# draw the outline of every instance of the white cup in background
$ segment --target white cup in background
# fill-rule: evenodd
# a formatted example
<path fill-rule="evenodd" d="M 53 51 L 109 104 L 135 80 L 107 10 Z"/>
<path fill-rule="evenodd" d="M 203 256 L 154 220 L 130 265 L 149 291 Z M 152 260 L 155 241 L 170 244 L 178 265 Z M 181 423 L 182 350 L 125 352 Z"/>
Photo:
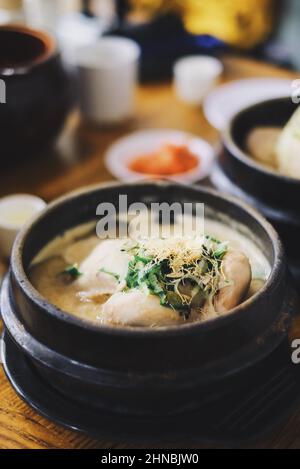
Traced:
<path fill-rule="evenodd" d="M 0 199 L 0 257 L 9 258 L 14 241 L 20 229 L 36 215 L 46 207 L 46 203 L 38 197 L 27 194 L 15 194 Z"/>
<path fill-rule="evenodd" d="M 138 63 L 140 55 L 140 48 L 135 42 L 129 39 L 114 36 L 101 38 L 93 44 L 78 48 L 76 52 L 76 63 L 78 70 L 78 80 L 81 112 L 86 119 L 99 123 L 108 124 L 120 123 L 133 115 L 134 107 L 135 90 L 138 76 Z"/>
<path fill-rule="evenodd" d="M 196 105 L 200 105 L 207 94 L 216 84 L 223 71 L 223 66 L 220 60 L 209 56 L 200 56 L 188 56 L 177 61 L 174 67 L 174 78 L 176 93 L 181 100 L 189 104 Z"/>

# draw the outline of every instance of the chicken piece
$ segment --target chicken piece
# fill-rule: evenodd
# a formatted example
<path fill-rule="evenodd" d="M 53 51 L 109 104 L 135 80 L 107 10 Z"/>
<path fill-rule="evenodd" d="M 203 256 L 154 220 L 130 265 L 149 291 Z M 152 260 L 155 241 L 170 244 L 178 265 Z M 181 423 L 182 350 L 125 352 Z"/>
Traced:
<path fill-rule="evenodd" d="M 217 313 L 225 313 L 240 304 L 245 297 L 249 289 L 251 283 L 252 275 L 250 263 L 247 257 L 242 252 L 236 251 L 229 251 L 225 256 L 222 263 L 222 271 L 229 285 L 221 288 L 214 300 L 214 308 Z"/>
<path fill-rule="evenodd" d="M 276 168 L 277 164 L 276 151 L 276 147 L 281 133 L 281 129 L 276 127 L 259 127 L 250 132 L 246 142 L 247 150 L 253 158 L 263 164 Z"/>
<path fill-rule="evenodd" d="M 83 261 L 78 268 L 82 275 L 76 281 L 75 286 L 80 292 L 79 296 L 83 299 L 92 299 L 100 295 L 107 294 L 112 294 L 124 288 L 125 284 L 124 280 L 128 269 L 128 265 L 130 257 L 127 253 L 122 251 L 124 240 L 117 239 L 101 241 Z"/>
<path fill-rule="evenodd" d="M 79 264 L 85 260 L 85 259 L 95 247 L 99 245 L 99 239 L 95 236 L 88 239 L 84 238 L 76 241 L 72 243 L 68 246 L 63 249 L 62 255 L 66 263 L 70 265 Z"/>
<path fill-rule="evenodd" d="M 185 322 L 185 319 L 181 316 L 179 312 L 167 307 L 161 306 L 158 296 L 148 295 L 137 289 L 126 292 L 122 292 L 116 293 L 102 306 L 99 318 L 102 323 L 109 325 L 131 326 L 138 327 L 173 326 Z"/>
<path fill-rule="evenodd" d="M 276 150 L 277 162 L 279 171 L 284 175 L 294 178 L 300 179 L 300 108 L 299 105 L 289 121 L 284 128 L 280 136 Z"/>

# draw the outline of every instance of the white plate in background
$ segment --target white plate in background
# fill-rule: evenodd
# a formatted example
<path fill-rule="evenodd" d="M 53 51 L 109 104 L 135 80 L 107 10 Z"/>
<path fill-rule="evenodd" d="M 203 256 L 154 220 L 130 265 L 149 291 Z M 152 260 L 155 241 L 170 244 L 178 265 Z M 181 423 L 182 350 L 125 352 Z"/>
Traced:
<path fill-rule="evenodd" d="M 145 180 L 151 178 L 151 175 L 143 174 L 132 171 L 128 166 L 130 162 L 141 155 L 151 153 L 158 150 L 165 144 L 183 145 L 187 145 L 192 153 L 198 158 L 200 164 L 196 168 L 184 173 L 171 176 L 163 176 L 161 178 L 183 183 L 187 182 L 192 183 L 202 180 L 210 174 L 214 158 L 214 149 L 209 143 L 202 139 L 191 134 L 174 130 L 146 130 L 133 133 L 116 141 L 108 150 L 105 156 L 105 160 L 106 166 L 112 175 L 120 180 L 129 182 Z"/>
<path fill-rule="evenodd" d="M 292 92 L 292 80 L 276 78 L 252 78 L 233 81 L 220 86 L 206 96 L 203 106 L 205 115 L 210 124 L 219 130 L 224 130 L 234 115 L 243 109 L 259 102 L 270 99 L 291 96 Z"/>

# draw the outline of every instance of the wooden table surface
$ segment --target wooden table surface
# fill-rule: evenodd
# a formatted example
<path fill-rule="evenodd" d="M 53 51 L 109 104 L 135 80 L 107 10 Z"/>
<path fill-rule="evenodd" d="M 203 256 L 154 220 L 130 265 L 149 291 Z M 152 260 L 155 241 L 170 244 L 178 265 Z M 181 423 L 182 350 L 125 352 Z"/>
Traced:
<path fill-rule="evenodd" d="M 212 143 L 217 143 L 219 137 L 218 132 L 207 123 L 200 109 L 191 108 L 177 101 L 170 84 L 143 85 L 138 89 L 136 117 L 126 128 L 102 129 L 82 123 L 76 113 L 70 116 L 65 132 L 60 140 L 56 151 L 43 155 L 38 159 L 1 172 L 0 179 L 0 196 L 16 192 L 33 193 L 49 201 L 68 191 L 88 184 L 106 181 L 113 179 L 104 166 L 103 155 L 108 146 L 117 138 L 135 129 L 158 128 L 172 128 L 188 131 L 204 137 Z M 40 416 L 19 398 L 12 389 L 6 379 L 0 364 L 0 449 L 33 448 L 47 449 L 52 448 L 70 449 L 77 448 L 136 448 L 123 444 L 113 444 L 108 441 L 91 439 L 56 425 Z M 266 64 L 236 57 L 225 57 L 225 81 L 249 77 L 275 77 L 298 78 L 295 73 L 273 67 Z M 300 448 L 300 408 L 269 438 L 256 444 L 256 448 Z M 300 317 L 293 327 L 293 337 L 300 337 Z M 193 448 L 187 441 L 176 448 Z M 0 262 L 0 276 L 2 267 Z"/>

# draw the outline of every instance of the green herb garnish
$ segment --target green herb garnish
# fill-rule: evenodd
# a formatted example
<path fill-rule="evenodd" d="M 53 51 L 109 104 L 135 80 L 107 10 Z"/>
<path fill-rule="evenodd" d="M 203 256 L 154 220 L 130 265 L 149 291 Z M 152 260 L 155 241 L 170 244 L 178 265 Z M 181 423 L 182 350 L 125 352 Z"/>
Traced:
<path fill-rule="evenodd" d="M 104 268 L 101 268 L 99 272 L 100 272 L 104 273 L 113 277 L 119 282 L 120 282 L 120 275 L 119 275 L 115 273 L 111 272 Z"/>
<path fill-rule="evenodd" d="M 179 250 L 169 251 L 152 249 L 151 244 L 143 243 L 136 245 L 132 248 L 127 250 L 133 257 L 129 264 L 126 279 L 127 289 L 141 289 L 159 297 L 161 305 L 172 308 L 187 317 L 193 309 L 201 309 L 206 301 L 213 298 L 219 289 L 220 282 L 222 261 L 228 250 L 228 243 L 223 243 L 212 237 L 206 236 L 204 241 L 195 244 L 190 247 L 188 243 L 183 246 L 183 253 L 180 257 L 183 263 L 178 262 Z"/>
<path fill-rule="evenodd" d="M 221 259 L 224 257 L 228 250 L 228 242 L 223 242 L 225 243 L 219 243 L 216 249 L 213 253 L 213 256 L 217 259 Z"/>
<path fill-rule="evenodd" d="M 83 275 L 78 269 L 78 264 L 74 264 L 69 266 L 64 270 L 64 273 L 68 274 L 71 278 L 75 280 L 79 278 L 79 277 Z"/>

